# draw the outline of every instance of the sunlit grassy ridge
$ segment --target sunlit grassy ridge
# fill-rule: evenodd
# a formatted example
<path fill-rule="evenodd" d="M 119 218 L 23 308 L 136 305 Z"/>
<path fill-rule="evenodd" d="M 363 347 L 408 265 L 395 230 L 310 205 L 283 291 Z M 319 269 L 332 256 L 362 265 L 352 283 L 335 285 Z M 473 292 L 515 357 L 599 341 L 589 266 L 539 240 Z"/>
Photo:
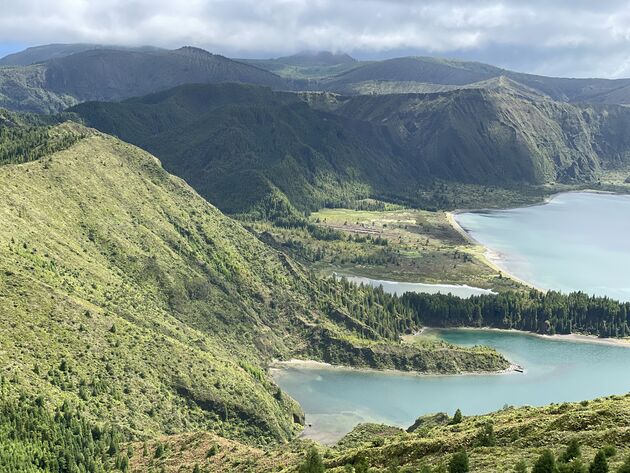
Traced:
<path fill-rule="evenodd" d="M 181 180 L 166 173 L 154 157 L 119 140 L 79 127 L 82 138 L 67 149 L 28 163 L 0 166 L 0 374 L 12 382 L 6 396 L 43 396 L 46 405 L 55 406 L 66 400 L 81 408 L 89 421 L 118 425 L 127 438 L 201 430 L 260 444 L 291 438 L 299 430 L 302 410 L 272 382 L 265 369 L 271 360 L 299 356 L 358 366 L 450 372 L 503 369 L 508 362 L 493 350 L 461 350 L 418 348 L 402 343 L 397 336 L 417 327 L 417 322 L 398 300 L 368 288 L 354 288 L 334 281 L 314 278 L 289 258 L 265 245 L 240 225 L 206 202 Z"/>
<path fill-rule="evenodd" d="M 465 450 L 469 456 L 470 473 L 498 473 L 513 472 L 518 462 L 524 462 L 528 472 L 545 449 L 550 449 L 556 457 L 560 457 L 570 442 L 576 439 L 581 451 L 579 461 L 588 466 L 598 450 L 604 447 L 611 455 L 607 460 L 611 471 L 615 473 L 630 453 L 630 394 L 574 403 L 554 404 L 543 407 L 506 408 L 488 415 L 464 417 L 459 424 L 446 414 L 420 418 L 413 433 L 385 425 L 360 424 L 334 447 L 318 447 L 327 472 L 341 473 L 362 471 L 407 473 L 448 471 L 449 462 L 456 452 Z M 207 435 L 195 434 L 164 438 L 148 443 L 148 455 L 142 455 L 140 443 L 133 446 L 136 453 L 131 459 L 132 471 L 144 471 L 148 466 L 170 472 L 193 468 L 196 464 L 207 471 L 262 472 L 296 472 L 306 456 L 308 442 L 295 442 L 289 447 L 262 451 Z M 160 444 L 166 453 L 163 458 L 156 459 L 154 453 Z"/>

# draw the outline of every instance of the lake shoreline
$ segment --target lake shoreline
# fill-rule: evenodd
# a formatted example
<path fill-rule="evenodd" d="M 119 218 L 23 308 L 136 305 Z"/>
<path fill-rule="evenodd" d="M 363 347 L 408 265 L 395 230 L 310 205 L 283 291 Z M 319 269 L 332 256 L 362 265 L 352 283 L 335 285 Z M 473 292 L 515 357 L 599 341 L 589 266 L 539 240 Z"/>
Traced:
<path fill-rule="evenodd" d="M 497 294 L 491 289 L 482 288 L 465 284 L 437 283 L 433 283 L 406 281 L 401 281 L 385 279 L 381 279 L 353 274 L 349 272 L 339 272 L 333 271 L 333 276 L 337 278 L 344 278 L 355 284 L 369 284 L 369 282 L 355 281 L 352 279 L 371 281 L 375 283 L 385 283 L 379 285 L 409 285 L 418 286 L 418 289 L 426 288 L 426 291 L 418 290 L 419 291 L 407 290 L 402 293 L 410 292 L 425 293 L 432 294 L 437 293 L 458 295 L 453 293 L 453 291 L 445 292 L 451 289 L 456 291 L 459 290 L 469 291 L 472 293 L 468 297 L 473 295 L 490 294 Z M 428 289 L 436 290 L 436 292 L 432 292 Z M 400 297 L 402 294 L 395 293 Z M 373 284 L 372 287 L 379 287 Z M 445 291 L 440 291 L 441 288 Z M 387 292 L 384 287 L 385 292 Z"/>
<path fill-rule="evenodd" d="M 268 369 L 272 372 L 278 372 L 285 371 L 289 368 L 318 369 L 386 374 L 400 376 L 402 375 L 416 377 L 447 377 L 470 376 L 492 376 L 519 373 L 523 372 L 523 367 L 508 360 L 510 364 L 508 368 L 496 371 L 471 371 L 456 373 L 436 373 L 413 371 L 407 371 L 392 369 L 381 369 L 362 367 L 356 367 L 345 365 L 335 365 L 328 363 L 310 359 L 306 360 L 293 358 L 289 360 L 273 360 Z M 420 336 L 424 331 L 424 329 L 415 335 L 413 336 Z"/>
<path fill-rule="evenodd" d="M 482 242 L 478 240 L 458 221 L 457 216 L 461 214 L 478 214 L 491 213 L 542 206 L 550 204 L 554 199 L 563 195 L 576 194 L 590 194 L 612 196 L 626 196 L 629 194 L 595 189 L 578 189 L 558 192 L 549 195 L 545 197 L 539 202 L 512 207 L 498 208 L 464 209 L 457 209 L 445 212 L 448 222 L 455 231 L 459 234 L 470 244 L 480 251 L 475 251 L 474 255 L 480 259 L 486 265 L 494 270 L 499 272 L 508 278 L 527 287 L 543 292 L 547 292 L 550 288 L 539 287 L 533 282 L 527 280 L 515 275 L 507 266 L 507 260 L 505 256 L 489 247 Z"/>
<path fill-rule="evenodd" d="M 445 330 L 480 331 L 490 331 L 532 336 L 552 341 L 554 340 L 559 341 L 575 343 L 590 343 L 630 348 L 630 338 L 601 338 L 594 335 L 573 333 L 571 334 L 557 334 L 549 335 L 515 329 L 507 329 L 492 327 L 424 327 L 423 333 L 437 332 Z"/>
<path fill-rule="evenodd" d="M 448 222 L 454 230 L 464 238 L 468 243 L 481 250 L 479 254 L 474 254 L 488 267 L 506 277 L 522 285 L 546 293 L 546 289 L 538 287 L 532 283 L 518 277 L 500 265 L 502 260 L 501 256 L 477 240 L 465 230 L 457 220 L 455 216 L 459 213 L 465 213 L 471 211 L 450 211 L 445 213 Z"/>

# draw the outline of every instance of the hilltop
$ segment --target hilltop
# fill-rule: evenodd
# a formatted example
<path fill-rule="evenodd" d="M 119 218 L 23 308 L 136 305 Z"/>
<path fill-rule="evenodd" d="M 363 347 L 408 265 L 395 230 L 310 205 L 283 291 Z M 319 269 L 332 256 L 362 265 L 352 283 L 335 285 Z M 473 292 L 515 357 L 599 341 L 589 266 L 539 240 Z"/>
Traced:
<path fill-rule="evenodd" d="M 210 53 L 198 48 L 185 47 L 175 50 L 145 49 L 90 49 L 67 55 L 57 55 L 43 62 L 27 66 L 14 66 L 0 67 L 0 106 L 18 111 L 57 112 L 77 103 L 89 100 L 120 100 L 163 90 L 185 83 L 206 83 L 233 82 L 263 85 L 282 89 L 288 87 L 283 79 L 265 70 Z"/>

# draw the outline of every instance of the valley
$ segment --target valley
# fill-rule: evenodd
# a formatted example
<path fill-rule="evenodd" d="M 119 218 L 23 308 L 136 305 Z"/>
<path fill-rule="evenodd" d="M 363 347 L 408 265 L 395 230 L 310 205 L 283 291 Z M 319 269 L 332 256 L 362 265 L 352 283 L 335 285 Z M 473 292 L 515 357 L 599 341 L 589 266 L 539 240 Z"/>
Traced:
<path fill-rule="evenodd" d="M 476 62 L 423 57 L 360 61 L 345 53 L 307 52 L 270 59 L 233 59 L 191 46 L 172 48 L 52 43 L 0 58 L 0 344 L 0 471 L 95 473 L 218 471 L 306 473 L 445 472 L 464 454 L 472 472 L 526 471 L 546 454 L 562 465 L 551 473 L 579 472 L 598 456 L 621 473 L 630 462 L 629 412 L 630 310 L 626 273 L 630 170 L 630 83 L 628 79 L 567 79 L 526 74 Z"/>

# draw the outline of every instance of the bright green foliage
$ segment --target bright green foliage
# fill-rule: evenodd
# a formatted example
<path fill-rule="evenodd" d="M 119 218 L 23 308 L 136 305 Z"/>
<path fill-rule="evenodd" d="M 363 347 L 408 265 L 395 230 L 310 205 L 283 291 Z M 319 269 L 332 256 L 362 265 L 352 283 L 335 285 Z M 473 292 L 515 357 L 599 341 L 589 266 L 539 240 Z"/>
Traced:
<path fill-rule="evenodd" d="M 467 299 L 462 299 L 449 295 L 430 295 L 414 293 L 408 293 L 402 298 L 417 314 L 421 314 L 420 321 L 428 326 L 486 326 L 516 329 L 548 334 L 577 332 L 594 334 L 604 337 L 624 337 L 630 334 L 630 303 L 614 301 L 606 297 L 592 297 L 582 292 L 571 293 L 567 295 L 554 291 L 543 292 L 532 290 L 527 293 L 515 292 L 477 296 Z"/>
<path fill-rule="evenodd" d="M 167 174 L 152 156 L 116 139 L 93 133 L 65 150 L 32 162 L 0 167 L 0 331 L 0 367 L 28 392 L 44 394 L 57 403 L 70 398 L 94 420 L 121 425 L 132 435 L 153 435 L 195 430 L 213 430 L 222 435 L 263 443 L 293 437 L 304 417 L 298 406 L 273 383 L 265 368 L 273 358 L 307 357 L 337 363 L 378 368 L 404 367 L 432 372 L 490 371 L 507 367 L 507 361 L 495 351 L 444 346 L 420 347 L 401 343 L 399 336 L 418 327 L 410 311 L 396 298 L 370 288 L 358 288 L 330 279 L 317 279 L 289 258 L 267 246 L 238 223 L 220 213 L 179 179 Z"/>
<path fill-rule="evenodd" d="M 617 471 L 617 473 L 630 473 L 630 455 L 629 455 L 624 462 L 622 466 L 621 465 Z"/>
<path fill-rule="evenodd" d="M 469 462 L 467 452 L 463 450 L 456 453 L 452 456 L 450 460 L 448 469 L 449 473 L 467 473 L 469 470 Z"/>
<path fill-rule="evenodd" d="M 570 441 L 566 449 L 562 454 L 559 460 L 563 462 L 568 462 L 581 456 L 581 451 L 579 443 L 577 439 L 573 437 Z"/>
<path fill-rule="evenodd" d="M 609 469 L 606 452 L 602 449 L 598 451 L 589 467 L 589 473 L 608 473 Z"/>
<path fill-rule="evenodd" d="M 306 458 L 299 468 L 299 473 L 324 473 L 325 469 L 322 459 L 316 447 L 311 447 L 308 452 Z"/>
<path fill-rule="evenodd" d="M 117 446 L 122 438 L 121 434 L 110 427 L 94 423 L 81 411 L 67 402 L 57 406 L 52 406 L 42 397 L 33 399 L 23 394 L 15 397 L 11 394 L 8 381 L 2 377 L 0 389 L 0 471 L 7 472 L 83 472 L 126 471 L 127 462 L 115 462 L 115 456 L 111 451 L 111 445 Z"/>
<path fill-rule="evenodd" d="M 551 450 L 545 450 L 540 456 L 534 465 L 531 473 L 556 473 L 558 471 L 555 458 Z"/>

